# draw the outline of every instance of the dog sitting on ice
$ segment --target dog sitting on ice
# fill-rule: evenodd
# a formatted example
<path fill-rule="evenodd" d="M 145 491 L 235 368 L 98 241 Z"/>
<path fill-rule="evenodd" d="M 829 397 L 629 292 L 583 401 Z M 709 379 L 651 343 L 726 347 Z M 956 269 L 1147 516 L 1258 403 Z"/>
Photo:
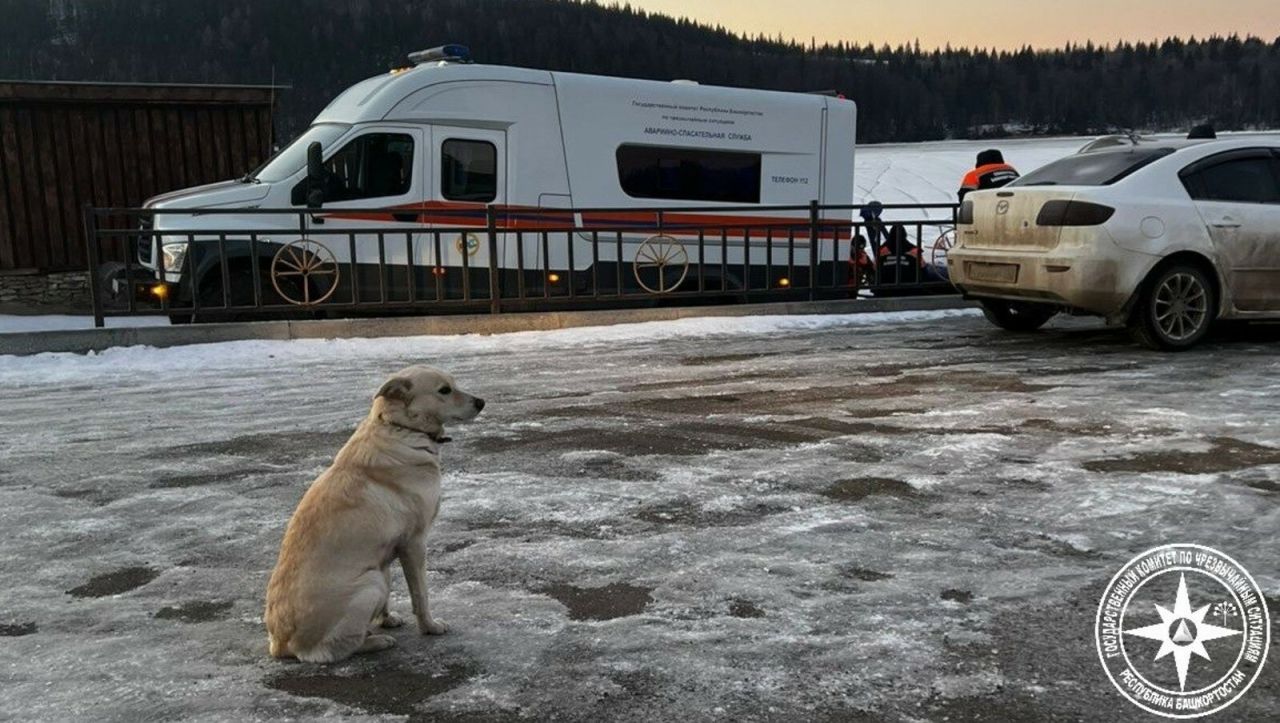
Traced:
<path fill-rule="evenodd" d="M 400 561 L 420 633 L 442 635 L 447 627 L 430 615 L 425 578 L 425 536 L 439 511 L 442 443 L 446 442 L 445 425 L 473 420 L 485 406 L 483 400 L 459 390 L 451 376 L 433 368 L 412 366 L 393 376 L 377 392 L 370 412 L 327 469 L 306 492 L 288 524 L 277 563 L 267 589 L 265 616 L 270 655 L 279 658 L 294 657 L 307 662 L 331 662 L 395 646 L 395 638 L 374 631 L 403 624 L 388 608 L 391 562 Z"/>

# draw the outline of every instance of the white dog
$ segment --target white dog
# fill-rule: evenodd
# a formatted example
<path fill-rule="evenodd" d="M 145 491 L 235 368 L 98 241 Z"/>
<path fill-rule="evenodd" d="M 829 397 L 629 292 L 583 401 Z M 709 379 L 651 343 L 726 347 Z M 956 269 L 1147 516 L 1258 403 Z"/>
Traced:
<path fill-rule="evenodd" d="M 395 646 L 390 635 L 372 634 L 375 626 L 396 627 L 403 623 L 387 610 L 391 562 L 400 560 L 421 634 L 443 635 L 447 627 L 430 615 L 425 580 L 425 536 L 437 514 L 440 501 L 440 447 L 445 441 L 444 424 L 473 420 L 485 406 L 483 400 L 460 391 L 448 373 L 416 365 L 397 373 L 379 389 L 369 414 L 335 458 L 334 462 L 309 488 L 289 522 L 267 591 L 265 615 L 270 655 L 280 658 L 292 656 L 307 662 L 334 662 L 356 653 L 375 652 Z"/>

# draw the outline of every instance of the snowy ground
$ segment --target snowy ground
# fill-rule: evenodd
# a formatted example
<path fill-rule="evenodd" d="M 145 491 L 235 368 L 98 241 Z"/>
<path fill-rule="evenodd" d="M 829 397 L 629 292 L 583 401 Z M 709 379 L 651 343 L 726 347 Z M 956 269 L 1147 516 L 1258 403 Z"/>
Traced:
<path fill-rule="evenodd" d="M 1186 355 L 1149 354 L 1093 324 L 1062 321 L 1040 336 L 998 334 L 970 311 L 899 316 L 716 319 L 490 337 L 236 343 L 160 350 L 124 349 L 97 355 L 0 358 L 0 667 L 0 715 L 19 720 L 295 720 L 342 713 L 364 720 L 616 719 L 631 720 L 1135 720 L 1138 714 L 1107 683 L 1094 651 L 1090 627 L 1102 587 L 1128 557 L 1161 543 L 1192 542 L 1218 547 L 1248 566 L 1275 606 L 1280 602 L 1280 366 L 1275 329 L 1238 332 Z M 345 439 L 384 376 L 410 361 L 441 364 L 491 403 L 476 424 L 452 430 L 441 518 L 430 536 L 429 579 L 436 611 L 452 631 L 435 639 L 401 628 L 396 650 L 326 668 L 269 661 L 260 620 L 263 591 L 287 517 L 306 486 Z M 1268 671 L 1225 720 L 1273 720 L 1280 703 L 1280 659 L 1273 652 Z M 399 578 L 392 609 L 408 611 Z"/>

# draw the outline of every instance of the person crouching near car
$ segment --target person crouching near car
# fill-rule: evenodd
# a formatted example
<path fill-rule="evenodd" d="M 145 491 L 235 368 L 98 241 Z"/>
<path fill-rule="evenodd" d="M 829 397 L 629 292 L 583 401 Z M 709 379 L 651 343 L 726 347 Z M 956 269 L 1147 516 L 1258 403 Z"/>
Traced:
<path fill-rule="evenodd" d="M 891 286 L 948 281 L 949 275 L 945 267 L 927 263 L 923 257 L 920 246 L 912 240 L 905 226 L 899 223 L 894 223 L 887 233 L 885 243 L 879 248 L 876 263 L 877 284 Z"/>
<path fill-rule="evenodd" d="M 919 247 L 912 242 L 904 225 L 896 222 L 889 230 L 884 244 L 879 247 L 876 262 L 878 284 L 885 285 L 915 284 L 920 281 L 924 267 Z"/>
<path fill-rule="evenodd" d="M 1021 176 L 1013 166 L 1005 162 L 1001 151 L 996 149 L 989 149 L 978 154 L 975 168 L 967 173 L 963 179 L 958 195 L 960 202 L 964 200 L 966 195 L 972 191 L 999 188 L 1007 185 Z"/>
<path fill-rule="evenodd" d="M 856 296 L 859 290 L 874 285 L 875 265 L 873 258 L 881 247 L 887 232 L 881 219 L 883 207 L 879 201 L 872 201 L 860 209 L 860 215 L 863 220 L 862 230 L 855 228 L 855 235 L 850 246 L 848 280 L 848 284 L 852 289 L 852 293 Z"/>

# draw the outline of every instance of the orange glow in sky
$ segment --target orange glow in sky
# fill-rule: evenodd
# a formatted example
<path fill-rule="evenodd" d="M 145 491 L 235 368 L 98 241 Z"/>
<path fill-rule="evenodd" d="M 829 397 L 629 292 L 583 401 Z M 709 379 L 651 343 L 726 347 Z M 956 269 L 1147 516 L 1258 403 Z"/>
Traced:
<path fill-rule="evenodd" d="M 1096 44 L 1159 39 L 1170 36 L 1255 35 L 1272 41 L 1280 36 L 1280 0 L 992 0 L 711 0 L 628 0 L 633 7 L 679 17 L 683 16 L 741 33 L 802 40 L 817 39 L 818 43 L 839 41 L 896 45 L 917 40 L 926 48 L 953 47 L 1017 48 L 1027 44 L 1040 49 L 1091 40 Z"/>

